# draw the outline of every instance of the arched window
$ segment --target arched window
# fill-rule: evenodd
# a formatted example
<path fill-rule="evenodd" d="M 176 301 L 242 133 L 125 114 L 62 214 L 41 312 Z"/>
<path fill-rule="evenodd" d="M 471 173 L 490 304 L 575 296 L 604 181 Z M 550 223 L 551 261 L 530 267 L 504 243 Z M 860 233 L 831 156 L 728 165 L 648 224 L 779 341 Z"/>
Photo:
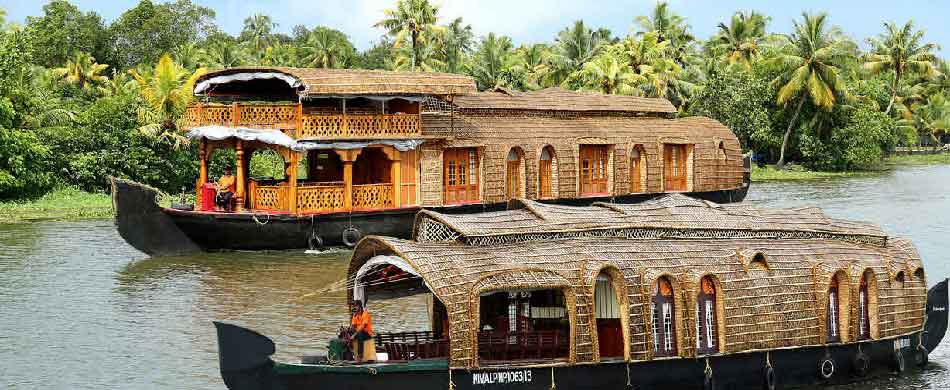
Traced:
<path fill-rule="evenodd" d="M 721 160 L 726 160 L 727 156 L 725 146 L 723 141 L 719 141 L 717 147 L 717 158 Z"/>
<path fill-rule="evenodd" d="M 547 199 L 555 197 L 554 192 L 554 168 L 556 161 L 554 151 L 551 146 L 547 146 L 542 149 L 540 155 L 538 175 L 538 197 L 541 199 Z"/>
<path fill-rule="evenodd" d="M 870 329 L 869 295 L 868 290 L 868 278 L 874 278 L 873 274 L 869 271 L 866 271 L 862 276 L 860 280 L 859 293 L 859 333 L 859 340 L 865 340 L 870 339 L 871 334 Z"/>
<path fill-rule="evenodd" d="M 900 271 L 895 275 L 894 287 L 899 288 L 903 288 L 906 278 L 904 271 Z"/>
<path fill-rule="evenodd" d="M 914 272 L 914 278 L 918 280 L 918 281 L 922 283 L 925 282 L 925 276 L 924 269 L 922 268 L 917 268 Z"/>
<path fill-rule="evenodd" d="M 630 156 L 630 193 L 639 193 L 645 191 L 645 183 L 646 157 L 645 153 L 640 145 L 636 145 L 631 151 Z"/>
<path fill-rule="evenodd" d="M 701 279 L 699 292 L 697 297 L 696 316 L 696 340 L 697 354 L 712 354 L 718 352 L 716 310 L 716 290 L 715 283 L 710 276 L 706 276 Z"/>
<path fill-rule="evenodd" d="M 657 280 L 651 306 L 653 317 L 652 323 L 654 356 L 659 357 L 676 356 L 676 339 L 674 323 L 674 298 L 672 285 L 667 277 L 662 277 Z"/>
<path fill-rule="evenodd" d="M 521 154 L 519 148 L 512 148 L 509 152 L 506 159 L 507 163 L 506 186 L 506 197 L 509 199 L 521 197 L 523 196 L 521 189 L 522 185 L 521 174 L 522 176 L 521 163 Z"/>
<path fill-rule="evenodd" d="M 832 279 L 828 290 L 827 311 L 827 317 L 826 321 L 827 331 L 827 342 L 840 342 L 840 310 L 839 287 L 839 280 L 836 274 Z"/>

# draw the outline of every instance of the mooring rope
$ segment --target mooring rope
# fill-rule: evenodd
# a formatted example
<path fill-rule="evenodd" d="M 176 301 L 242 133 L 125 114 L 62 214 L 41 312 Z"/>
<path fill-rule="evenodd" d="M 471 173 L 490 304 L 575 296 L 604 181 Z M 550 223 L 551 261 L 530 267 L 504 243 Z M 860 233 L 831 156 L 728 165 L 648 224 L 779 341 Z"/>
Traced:
<path fill-rule="evenodd" d="M 263 226 L 269 223 L 271 218 L 270 214 L 265 214 L 267 218 L 265 222 L 262 223 L 258 218 L 257 214 L 256 213 L 251 215 L 253 219 L 258 225 Z"/>
<path fill-rule="evenodd" d="M 552 365 L 551 370 L 551 390 L 556 390 L 555 376 L 554 372 L 554 368 Z"/>

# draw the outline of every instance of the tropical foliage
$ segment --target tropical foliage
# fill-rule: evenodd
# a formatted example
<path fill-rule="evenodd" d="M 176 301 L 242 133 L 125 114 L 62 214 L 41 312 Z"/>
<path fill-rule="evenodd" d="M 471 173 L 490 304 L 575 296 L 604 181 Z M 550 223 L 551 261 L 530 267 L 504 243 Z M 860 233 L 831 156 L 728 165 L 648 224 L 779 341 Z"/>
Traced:
<path fill-rule="evenodd" d="M 841 31 L 828 14 L 803 14 L 786 34 L 770 30 L 771 17 L 755 10 L 743 10 L 720 22 L 711 37 L 698 38 L 688 20 L 662 1 L 644 16 L 630 16 L 630 34 L 617 34 L 580 19 L 568 24 L 546 42 L 517 42 L 497 31 L 478 35 L 462 18 L 445 19 L 433 0 L 393 0 L 380 19 L 364 21 L 367 28 L 378 28 L 383 36 L 360 51 L 345 33 L 330 26 L 280 26 L 269 14 L 249 14 L 235 36 L 223 31 L 214 23 L 215 11 L 190 0 L 142 0 L 109 23 L 95 12 L 82 11 L 67 0 L 52 0 L 20 27 L 11 27 L 0 7 L 0 198 L 34 197 L 60 185 L 103 191 L 108 176 L 129 177 L 171 192 L 194 184 L 196 149 L 185 142 L 176 124 L 190 100 L 194 79 L 209 69 L 255 65 L 431 71 L 469 74 L 480 89 L 535 90 L 553 87 L 604 93 L 667 98 L 684 115 L 705 115 L 721 121 L 737 134 L 745 151 L 753 151 L 761 161 L 802 164 L 812 169 L 855 170 L 873 167 L 897 145 L 939 145 L 950 129 L 950 64 L 938 57 L 939 49 L 913 21 L 886 22 L 864 51 Z"/>

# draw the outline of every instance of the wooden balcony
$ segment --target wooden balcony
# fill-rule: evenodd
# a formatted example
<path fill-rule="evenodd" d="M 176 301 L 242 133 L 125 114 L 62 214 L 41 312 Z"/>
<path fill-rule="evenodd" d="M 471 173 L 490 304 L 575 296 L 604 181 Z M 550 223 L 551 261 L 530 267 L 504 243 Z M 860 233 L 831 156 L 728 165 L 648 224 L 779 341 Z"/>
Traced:
<path fill-rule="evenodd" d="M 352 186 L 352 199 L 347 203 L 345 185 L 341 181 L 332 183 L 299 183 L 296 192 L 296 207 L 297 213 L 303 214 L 385 209 L 394 207 L 393 187 L 391 183 L 383 183 Z M 285 182 L 277 185 L 258 185 L 252 181 L 250 187 L 250 209 L 266 211 L 289 212 L 291 209 L 289 199 L 291 193 L 289 184 Z"/>
<path fill-rule="evenodd" d="M 306 114 L 300 104 L 236 104 L 220 105 L 197 104 L 188 107 L 182 118 L 182 129 L 187 130 L 199 126 L 212 125 L 255 128 L 277 129 L 296 139 L 320 140 L 325 139 L 375 139 L 416 137 L 421 135 L 421 117 L 417 114 Z"/>

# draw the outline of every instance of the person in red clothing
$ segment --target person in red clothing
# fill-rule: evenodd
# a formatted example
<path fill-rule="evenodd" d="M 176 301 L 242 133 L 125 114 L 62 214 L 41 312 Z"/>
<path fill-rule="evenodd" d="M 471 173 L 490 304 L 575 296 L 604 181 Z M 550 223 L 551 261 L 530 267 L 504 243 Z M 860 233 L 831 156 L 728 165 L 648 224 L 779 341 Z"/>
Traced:
<path fill-rule="evenodd" d="M 364 307 L 362 302 L 358 300 L 354 302 L 354 313 L 351 320 L 351 327 L 354 334 L 353 338 L 357 341 L 356 362 L 362 362 L 364 351 L 364 342 L 372 338 L 374 334 L 373 332 L 371 315 Z"/>

